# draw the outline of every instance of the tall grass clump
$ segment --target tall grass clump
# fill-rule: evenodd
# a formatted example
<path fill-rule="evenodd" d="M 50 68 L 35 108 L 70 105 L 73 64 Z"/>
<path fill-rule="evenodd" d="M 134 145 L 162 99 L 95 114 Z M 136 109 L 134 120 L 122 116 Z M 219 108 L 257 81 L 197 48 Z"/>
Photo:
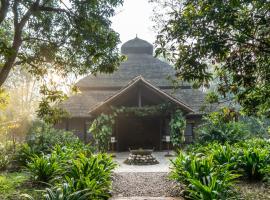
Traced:
<path fill-rule="evenodd" d="M 33 155 L 30 162 L 27 165 L 27 171 L 29 172 L 31 176 L 33 181 L 47 183 L 57 177 L 59 174 L 61 170 L 59 163 L 57 162 L 55 157 L 50 155 L 44 156 L 46 155 L 37 156 L 39 155 Z"/>
<path fill-rule="evenodd" d="M 218 199 L 228 199 L 235 193 L 233 189 L 236 179 L 240 176 L 234 171 L 230 169 L 230 164 L 218 165 L 216 164 L 212 156 L 205 156 L 204 154 L 194 153 L 186 153 L 180 152 L 178 156 L 174 162 L 173 160 L 173 170 L 170 176 L 175 180 L 184 183 L 186 187 L 186 194 L 187 198 L 192 199 L 207 199 L 211 200 Z"/>
<path fill-rule="evenodd" d="M 82 153 L 78 158 L 74 160 L 71 166 L 66 173 L 64 178 L 71 188 L 73 188 L 73 192 L 88 189 L 91 194 L 91 199 L 108 199 L 110 196 L 112 170 L 117 166 L 113 161 L 112 158 L 105 154 L 99 154 L 90 156 L 92 157 L 87 157 Z"/>

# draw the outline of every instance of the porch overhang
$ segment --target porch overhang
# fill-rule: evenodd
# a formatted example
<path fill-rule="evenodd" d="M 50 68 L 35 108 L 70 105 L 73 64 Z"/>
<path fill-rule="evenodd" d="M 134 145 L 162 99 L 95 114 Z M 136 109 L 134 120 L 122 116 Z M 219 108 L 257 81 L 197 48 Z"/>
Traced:
<path fill-rule="evenodd" d="M 118 100 L 125 95 L 126 95 L 131 92 L 134 88 L 139 86 L 151 91 L 154 94 L 161 98 L 164 102 L 168 102 L 172 103 L 178 107 L 183 111 L 187 113 L 194 113 L 194 110 L 189 106 L 183 102 L 169 94 L 168 94 L 157 87 L 153 85 L 142 77 L 143 76 L 138 76 L 131 80 L 128 84 L 113 95 L 104 100 L 104 101 L 97 104 L 91 108 L 90 109 L 89 114 L 94 115 L 108 109 Z M 141 106 L 140 103 L 140 98 L 139 101 L 139 107 Z"/>

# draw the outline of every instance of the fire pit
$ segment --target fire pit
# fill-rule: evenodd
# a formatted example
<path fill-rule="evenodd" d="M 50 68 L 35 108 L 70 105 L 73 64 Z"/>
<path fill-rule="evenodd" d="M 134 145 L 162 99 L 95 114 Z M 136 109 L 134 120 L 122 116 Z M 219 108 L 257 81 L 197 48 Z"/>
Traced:
<path fill-rule="evenodd" d="M 129 157 L 123 162 L 130 165 L 152 165 L 160 163 L 154 158 L 152 154 L 153 150 L 154 149 L 139 149 L 131 150 L 130 148 L 129 152 L 130 151 Z"/>

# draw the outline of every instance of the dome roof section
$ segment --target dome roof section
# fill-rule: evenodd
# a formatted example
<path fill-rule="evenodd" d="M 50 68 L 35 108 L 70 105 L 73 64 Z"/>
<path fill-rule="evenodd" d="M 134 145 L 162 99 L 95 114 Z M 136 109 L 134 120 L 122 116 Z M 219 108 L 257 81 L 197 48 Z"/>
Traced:
<path fill-rule="evenodd" d="M 121 48 L 121 53 L 126 55 L 131 54 L 144 54 L 153 55 L 153 45 L 146 41 L 138 38 L 137 36 L 136 38 L 135 38 L 124 43 Z"/>
<path fill-rule="evenodd" d="M 81 89 L 87 90 L 110 89 L 119 88 L 123 87 L 136 77 L 141 76 L 152 84 L 157 87 L 172 87 L 172 82 L 170 79 L 175 77 L 176 72 L 172 66 L 167 63 L 162 61 L 158 59 L 153 56 L 153 46 L 149 43 L 139 38 L 135 38 L 123 44 L 122 49 L 121 47 L 122 53 L 126 53 L 127 60 L 121 63 L 119 67 L 116 71 L 111 74 L 98 73 L 96 76 L 90 74 L 80 80 L 75 84 Z M 182 83 L 182 86 L 186 86 L 186 83 Z"/>
<path fill-rule="evenodd" d="M 142 76 L 156 86 L 160 87 L 165 86 L 171 86 L 172 84 L 168 77 L 174 77 L 175 73 L 173 67 L 168 64 L 157 59 L 150 55 L 144 54 L 129 54 L 126 61 L 122 63 L 116 71 L 111 74 L 98 73 L 97 76 L 90 75 L 82 79 L 76 84 L 80 89 L 85 88 L 90 88 L 113 87 L 123 87 L 128 83 L 134 78 L 138 76 Z"/>

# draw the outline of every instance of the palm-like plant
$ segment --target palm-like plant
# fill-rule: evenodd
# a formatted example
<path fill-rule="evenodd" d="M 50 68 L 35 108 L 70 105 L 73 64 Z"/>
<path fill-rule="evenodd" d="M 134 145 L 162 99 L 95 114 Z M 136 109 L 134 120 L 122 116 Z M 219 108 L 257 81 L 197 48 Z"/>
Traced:
<path fill-rule="evenodd" d="M 112 170 L 117 166 L 108 155 L 104 154 L 99 154 L 90 156 L 92 157 L 87 158 L 84 154 L 80 154 L 78 159 L 74 160 L 71 167 L 66 174 L 65 179 L 68 183 L 73 189 L 73 191 L 88 189 L 92 199 L 106 199 L 110 197 L 111 179 Z"/>
<path fill-rule="evenodd" d="M 230 165 L 229 169 L 235 169 L 237 168 L 238 156 L 238 150 L 239 149 L 235 148 L 227 143 L 223 145 L 219 144 L 215 143 L 217 144 L 213 144 L 211 149 L 210 152 L 212 155 L 215 162 L 217 162 L 217 164 L 222 165 L 226 164 Z"/>
<path fill-rule="evenodd" d="M 239 166 L 244 170 L 245 174 L 248 178 L 251 181 L 255 181 L 262 180 L 267 173 L 270 165 L 270 153 L 268 149 L 265 149 L 254 147 L 250 148 L 246 148 L 241 151 L 240 160 Z"/>
<path fill-rule="evenodd" d="M 30 162 L 28 163 L 26 168 L 31 175 L 34 181 L 47 183 L 53 179 L 56 178 L 60 171 L 60 167 L 58 163 L 57 164 L 56 159 L 54 156 L 50 155 L 44 156 L 46 155 L 37 156 L 39 155 L 33 155 Z"/>
<path fill-rule="evenodd" d="M 233 191 L 232 187 L 235 181 L 239 176 L 235 171 L 230 170 L 231 165 L 226 163 L 222 165 L 218 164 L 213 158 L 213 155 L 209 155 L 194 153 L 185 154 L 181 151 L 179 155 L 174 162 L 172 161 L 173 165 L 173 169 L 171 177 L 177 181 L 184 182 L 187 187 L 187 194 L 189 198 L 194 199 L 207 199 L 211 200 L 218 199 L 227 199 L 231 195 Z"/>
<path fill-rule="evenodd" d="M 44 192 L 45 192 L 42 199 L 47 200 L 87 200 L 91 199 L 91 194 L 89 193 L 89 189 L 82 190 L 74 192 L 73 193 L 73 189 L 68 183 L 64 183 L 61 185 L 57 186 L 53 188 L 46 188 Z M 30 195 L 26 194 L 22 194 L 21 197 L 23 197 L 26 199 L 31 200 L 35 200 L 35 198 Z"/>
<path fill-rule="evenodd" d="M 239 177 L 239 175 L 235 174 L 227 168 L 225 167 L 219 169 L 208 176 L 204 177 L 202 181 L 196 179 L 190 178 L 189 181 L 190 183 L 188 191 L 188 197 L 194 200 L 206 200 L 204 199 L 211 200 L 221 199 L 225 200 L 229 199 L 234 195 L 231 195 L 235 192 L 231 189 L 234 185 L 235 181 L 235 179 Z"/>

